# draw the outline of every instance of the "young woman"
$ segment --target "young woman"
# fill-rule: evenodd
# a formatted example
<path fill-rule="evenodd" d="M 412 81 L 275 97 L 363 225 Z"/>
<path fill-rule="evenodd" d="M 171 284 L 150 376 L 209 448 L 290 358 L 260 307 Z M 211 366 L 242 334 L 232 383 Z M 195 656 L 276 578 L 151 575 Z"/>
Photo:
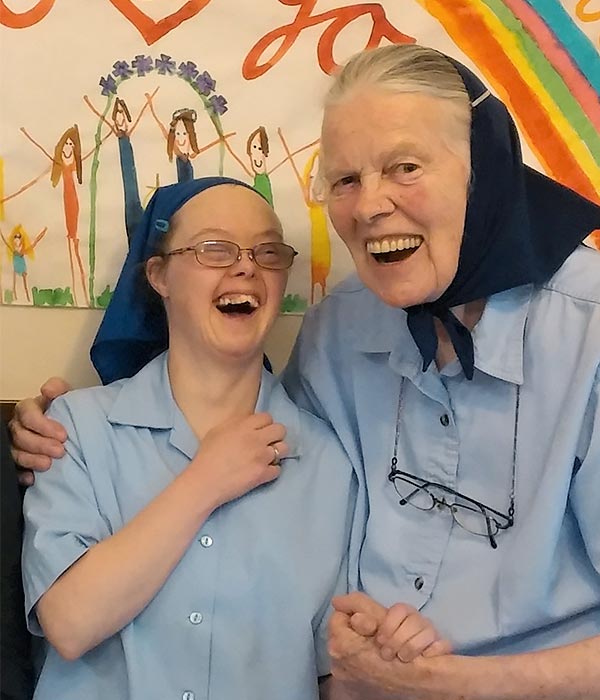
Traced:
<path fill-rule="evenodd" d="M 26 492 L 24 570 L 26 605 L 31 631 L 46 636 L 51 645 L 36 691 L 37 700 L 129 698 L 309 699 L 318 697 L 317 678 L 329 673 L 324 628 L 331 595 L 346 588 L 346 551 L 354 503 L 352 471 L 342 448 L 324 423 L 294 406 L 276 379 L 263 369 L 263 344 L 278 312 L 295 251 L 283 242 L 280 223 L 268 203 L 250 187 L 224 178 L 208 178 L 158 189 L 145 212 L 91 353 L 107 386 L 72 392 L 54 403 L 50 413 L 67 428 L 66 454 Z M 142 260 L 154 297 L 139 286 Z"/>

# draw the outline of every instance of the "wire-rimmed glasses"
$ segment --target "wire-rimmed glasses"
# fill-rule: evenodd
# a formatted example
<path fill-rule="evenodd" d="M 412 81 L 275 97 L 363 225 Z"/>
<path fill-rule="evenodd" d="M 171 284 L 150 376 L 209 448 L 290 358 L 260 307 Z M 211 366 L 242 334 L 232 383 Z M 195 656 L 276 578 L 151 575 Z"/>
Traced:
<path fill-rule="evenodd" d="M 506 515 L 480 502 L 441 484 L 425 480 L 415 475 L 399 470 L 398 471 L 393 463 L 388 478 L 393 485 L 400 499 L 399 505 L 410 505 L 420 510 L 429 511 L 436 507 L 448 509 L 457 525 L 474 535 L 487 537 L 493 549 L 497 548 L 496 536 L 500 530 L 509 529 L 514 523 L 514 514 Z"/>
<path fill-rule="evenodd" d="M 241 259 L 243 251 L 247 253 L 250 259 L 263 269 L 272 270 L 282 270 L 289 269 L 292 265 L 297 252 L 293 247 L 280 241 L 266 242 L 260 243 L 250 248 L 241 248 L 236 242 L 221 240 L 200 241 L 197 245 L 174 249 L 163 254 L 166 256 L 176 255 L 193 251 L 197 262 L 202 265 L 214 268 L 224 268 L 232 266 Z"/>
<path fill-rule="evenodd" d="M 513 436 L 511 480 L 508 514 L 504 514 L 482 503 L 444 485 L 426 480 L 418 476 L 397 469 L 400 425 L 402 415 L 405 377 L 402 377 L 398 401 L 394 447 L 388 479 L 393 485 L 400 498 L 399 505 L 410 505 L 422 511 L 431 511 L 436 507 L 449 510 L 455 523 L 465 530 L 475 535 L 487 537 L 493 550 L 497 548 L 496 536 L 500 530 L 505 530 L 513 526 L 515 521 L 515 494 L 519 412 L 520 404 L 520 385 L 515 386 L 514 432 Z"/>

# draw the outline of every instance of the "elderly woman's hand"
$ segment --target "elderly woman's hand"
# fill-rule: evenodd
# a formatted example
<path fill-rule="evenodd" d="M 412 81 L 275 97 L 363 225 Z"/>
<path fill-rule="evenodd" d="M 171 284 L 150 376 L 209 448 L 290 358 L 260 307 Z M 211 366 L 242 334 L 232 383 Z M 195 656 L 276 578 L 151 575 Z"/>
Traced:
<path fill-rule="evenodd" d="M 12 435 L 12 444 L 11 449 L 12 455 L 19 468 L 19 480 L 22 485 L 31 485 L 34 481 L 33 471 L 45 471 L 50 467 L 52 459 L 61 457 L 64 453 L 63 444 L 67 437 L 66 432 L 62 425 L 44 415 L 52 400 L 70 390 L 70 386 L 61 378 L 55 377 L 48 380 L 43 384 L 37 397 L 24 399 L 17 404 L 14 416 L 9 424 Z"/>
<path fill-rule="evenodd" d="M 413 607 L 403 603 L 398 603 L 387 609 L 374 601 L 364 593 L 357 592 L 334 599 L 333 604 L 336 610 L 349 615 L 349 624 L 353 631 L 364 637 L 373 637 L 378 647 L 382 659 L 389 660 L 396 658 L 406 663 L 410 662 L 419 656 L 431 657 L 452 653 L 452 645 L 448 640 L 442 639 L 430 620 Z"/>

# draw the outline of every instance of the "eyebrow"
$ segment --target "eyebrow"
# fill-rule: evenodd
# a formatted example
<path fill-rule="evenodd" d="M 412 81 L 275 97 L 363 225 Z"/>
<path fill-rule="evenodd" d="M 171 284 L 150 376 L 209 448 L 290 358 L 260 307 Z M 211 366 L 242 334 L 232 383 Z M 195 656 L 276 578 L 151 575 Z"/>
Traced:
<path fill-rule="evenodd" d="M 406 140 L 394 144 L 387 149 L 381 152 L 378 157 L 380 161 L 384 163 L 399 158 L 409 156 L 414 156 L 426 162 L 430 161 L 431 157 L 424 148 L 413 141 Z M 330 169 L 324 168 L 323 172 L 325 177 L 329 181 L 333 181 L 345 176 L 360 174 L 358 170 L 349 166 L 345 167 L 340 166 Z"/>
<path fill-rule="evenodd" d="M 201 229 L 194 234 L 190 239 L 190 242 L 195 241 L 200 241 L 200 239 L 205 238 L 208 240 L 229 240 L 228 237 L 231 236 L 231 231 L 217 227 L 216 228 L 210 227 Z M 257 232 L 251 236 L 256 239 L 261 238 L 265 238 L 274 236 L 279 240 L 283 240 L 283 234 L 278 228 L 269 228 L 264 230 Z"/>

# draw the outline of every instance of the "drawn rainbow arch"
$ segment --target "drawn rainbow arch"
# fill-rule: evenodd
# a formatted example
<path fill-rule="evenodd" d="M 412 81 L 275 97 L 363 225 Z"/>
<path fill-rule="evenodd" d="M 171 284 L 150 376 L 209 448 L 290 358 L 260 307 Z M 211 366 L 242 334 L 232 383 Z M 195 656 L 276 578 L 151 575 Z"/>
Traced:
<path fill-rule="evenodd" d="M 439 21 L 460 50 L 470 58 L 502 100 L 509 105 L 530 148 L 548 175 L 600 204 L 600 57 L 593 44 L 557 0 L 417 0 L 422 7 Z"/>

